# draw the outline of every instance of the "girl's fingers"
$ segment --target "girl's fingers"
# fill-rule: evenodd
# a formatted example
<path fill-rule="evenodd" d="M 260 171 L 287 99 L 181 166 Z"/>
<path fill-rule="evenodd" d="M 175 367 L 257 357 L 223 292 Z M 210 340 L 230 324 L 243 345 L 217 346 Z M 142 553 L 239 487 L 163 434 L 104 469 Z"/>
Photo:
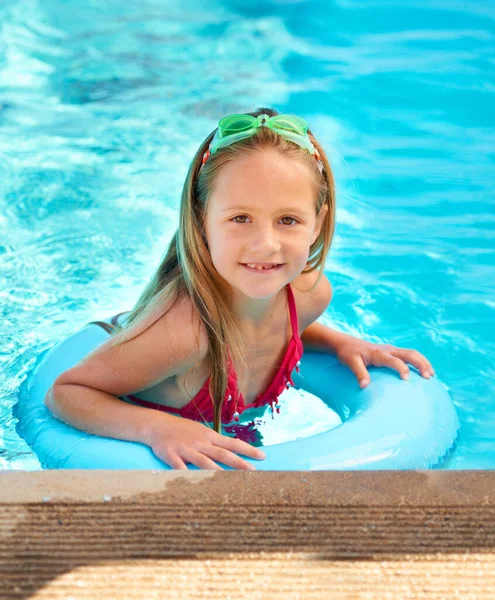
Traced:
<path fill-rule="evenodd" d="M 423 377 L 429 379 L 434 372 L 428 360 L 417 351 L 406 349 L 398 349 L 394 348 L 386 349 L 382 347 L 378 348 L 373 348 L 364 361 L 358 354 L 345 361 L 349 368 L 353 371 L 362 387 L 366 386 L 370 378 L 366 366 L 372 365 L 378 367 L 389 367 L 396 370 L 400 375 L 402 379 L 408 379 L 410 371 L 408 363 L 416 367 Z"/>
<path fill-rule="evenodd" d="M 360 355 L 356 355 L 349 360 L 348 360 L 346 364 L 352 371 L 356 376 L 361 386 L 364 386 L 368 384 L 370 380 L 369 374 L 365 364 L 361 356 Z"/>
<path fill-rule="evenodd" d="M 188 468 L 186 465 L 178 455 L 170 455 L 166 460 L 162 459 L 165 462 L 173 469 L 188 470 Z"/>
<path fill-rule="evenodd" d="M 250 470 L 255 470 L 255 467 L 227 449 L 216 446 L 212 446 L 210 450 L 208 451 L 210 456 L 216 461 L 220 462 L 226 465 L 230 466 L 235 469 Z"/>
<path fill-rule="evenodd" d="M 418 352 L 414 350 L 404 349 L 397 349 L 393 351 L 393 355 L 414 366 L 419 370 L 422 375 L 426 377 L 435 374 L 430 362 L 423 355 Z"/>
<path fill-rule="evenodd" d="M 408 379 L 410 372 L 407 362 L 416 367 L 423 377 L 429 379 L 431 375 L 434 375 L 434 371 L 427 359 L 417 351 L 413 350 L 390 347 L 389 348 L 379 347 L 372 349 L 370 353 L 363 359 L 361 355 L 357 354 L 343 361 L 353 371 L 362 387 L 366 386 L 370 379 L 366 366 L 372 365 L 378 367 L 389 367 L 395 369 L 400 375 L 402 379 Z"/>
<path fill-rule="evenodd" d="M 405 364 L 403 360 L 392 355 L 387 352 L 378 351 L 372 352 L 371 359 L 371 364 L 375 367 L 389 367 L 398 371 L 403 380 L 409 378 L 409 367 Z"/>
<path fill-rule="evenodd" d="M 385 366 L 389 366 L 394 369 L 398 371 L 400 375 L 403 379 L 407 379 L 409 376 L 409 368 L 404 362 L 404 361 L 391 355 L 388 355 L 388 358 L 384 360 Z"/>
<path fill-rule="evenodd" d="M 218 447 L 226 449 L 258 460 L 262 460 L 267 457 L 263 451 L 241 440 L 221 435 L 219 439 L 215 440 L 214 444 Z"/>
<path fill-rule="evenodd" d="M 205 455 L 199 452 L 195 451 L 190 451 L 187 458 L 188 462 L 189 462 L 202 469 L 208 470 L 212 470 L 223 471 L 224 469 L 218 465 L 212 460 Z"/>

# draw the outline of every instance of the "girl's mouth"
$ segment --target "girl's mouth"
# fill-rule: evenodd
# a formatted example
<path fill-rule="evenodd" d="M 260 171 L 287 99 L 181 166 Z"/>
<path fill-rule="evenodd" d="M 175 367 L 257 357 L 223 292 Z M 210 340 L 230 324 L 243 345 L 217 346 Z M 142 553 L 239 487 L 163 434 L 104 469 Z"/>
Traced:
<path fill-rule="evenodd" d="M 284 264 L 279 264 L 275 266 L 269 267 L 262 267 L 264 268 L 250 266 L 246 264 L 241 263 L 243 267 L 245 267 L 247 271 L 259 274 L 265 274 L 272 273 L 279 270 L 283 265 Z"/>

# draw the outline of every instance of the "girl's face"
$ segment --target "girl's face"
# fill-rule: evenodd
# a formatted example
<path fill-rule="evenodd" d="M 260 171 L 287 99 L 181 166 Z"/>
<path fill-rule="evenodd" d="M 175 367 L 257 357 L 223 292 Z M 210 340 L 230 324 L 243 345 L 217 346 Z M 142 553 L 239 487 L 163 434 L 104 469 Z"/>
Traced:
<path fill-rule="evenodd" d="M 307 264 L 310 247 L 318 236 L 328 207 L 324 206 L 317 222 L 315 192 L 312 185 L 309 171 L 306 165 L 290 160 L 273 150 L 265 150 L 239 159 L 225 166 L 215 183 L 207 206 L 205 218 L 205 231 L 213 263 L 219 274 L 236 290 L 253 299 L 270 298 L 300 274 Z M 266 263 L 279 265 L 272 269 L 260 271 L 246 267 L 247 264 L 260 264 Z"/>

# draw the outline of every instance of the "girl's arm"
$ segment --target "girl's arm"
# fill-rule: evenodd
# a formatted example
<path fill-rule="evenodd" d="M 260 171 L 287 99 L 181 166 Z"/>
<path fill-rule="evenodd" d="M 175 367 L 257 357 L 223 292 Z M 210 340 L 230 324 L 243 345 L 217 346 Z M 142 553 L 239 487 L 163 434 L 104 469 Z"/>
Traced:
<path fill-rule="evenodd" d="M 415 350 L 398 348 L 388 344 L 375 344 L 332 329 L 315 320 L 327 309 L 332 297 L 332 288 L 327 278 L 323 276 L 315 289 L 311 292 L 308 312 L 310 325 L 304 329 L 301 338 L 305 350 L 317 352 L 334 354 L 342 364 L 347 365 L 356 376 L 362 389 L 370 383 L 370 377 L 366 366 L 389 367 L 398 371 L 403 379 L 407 379 L 409 374 L 408 362 L 419 370 L 422 376 L 428 379 L 435 372 L 427 358 Z M 314 273 L 307 274 L 315 277 Z"/>
<path fill-rule="evenodd" d="M 124 401 L 109 393 L 77 384 L 65 383 L 52 386 L 48 391 L 45 398 L 45 404 L 58 420 L 70 424 L 76 428 L 94 435 L 129 441 L 137 442 L 149 445 L 153 423 L 157 419 L 173 418 L 173 415 L 168 415 L 155 410 L 136 406 Z"/>
<path fill-rule="evenodd" d="M 221 470 L 216 461 L 237 468 L 252 468 L 251 464 L 240 458 L 234 451 L 256 459 L 265 458 L 262 452 L 245 442 L 222 435 L 200 423 L 155 410 L 132 405 L 123 401 L 118 397 L 134 394 L 153 386 L 195 364 L 200 353 L 196 343 L 189 309 L 184 310 L 177 304 L 141 333 L 117 347 L 113 347 L 115 338 L 109 339 L 77 364 L 60 375 L 46 394 L 45 404 L 57 416 L 77 428 L 96 435 L 143 443 L 151 447 L 156 456 L 174 468 L 187 469 L 186 461 L 201 468 Z"/>
<path fill-rule="evenodd" d="M 108 393 L 77 384 L 62 383 L 51 387 L 46 395 L 45 403 L 58 418 L 94 435 L 141 443 L 150 447 L 157 458 L 175 469 L 187 469 L 186 461 L 204 469 L 223 470 L 215 461 L 228 465 L 235 469 L 255 470 L 254 466 L 235 454 L 238 453 L 259 460 L 265 458 L 264 452 L 243 441 L 224 436 L 204 426 L 203 424 L 155 410 L 129 404 Z"/>
<path fill-rule="evenodd" d="M 316 320 L 323 314 L 330 304 L 333 296 L 332 285 L 324 273 L 316 286 L 308 292 L 307 290 L 313 286 L 319 273 L 317 270 L 300 276 L 297 281 L 296 285 L 300 291 L 306 292 L 305 298 L 305 302 L 303 306 L 304 313 L 302 317 L 307 325 L 301 335 L 301 340 L 305 350 L 318 352 L 335 354 L 342 341 L 346 334 L 333 330 Z"/>

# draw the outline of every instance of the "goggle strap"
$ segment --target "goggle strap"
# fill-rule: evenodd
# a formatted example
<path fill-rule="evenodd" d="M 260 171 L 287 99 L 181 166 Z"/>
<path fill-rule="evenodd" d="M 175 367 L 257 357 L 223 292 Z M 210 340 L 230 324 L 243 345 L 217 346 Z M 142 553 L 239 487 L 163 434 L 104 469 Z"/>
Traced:
<path fill-rule="evenodd" d="M 210 149 L 206 149 L 208 150 L 204 153 L 202 161 L 202 167 L 205 164 L 208 159 L 210 155 Z"/>

